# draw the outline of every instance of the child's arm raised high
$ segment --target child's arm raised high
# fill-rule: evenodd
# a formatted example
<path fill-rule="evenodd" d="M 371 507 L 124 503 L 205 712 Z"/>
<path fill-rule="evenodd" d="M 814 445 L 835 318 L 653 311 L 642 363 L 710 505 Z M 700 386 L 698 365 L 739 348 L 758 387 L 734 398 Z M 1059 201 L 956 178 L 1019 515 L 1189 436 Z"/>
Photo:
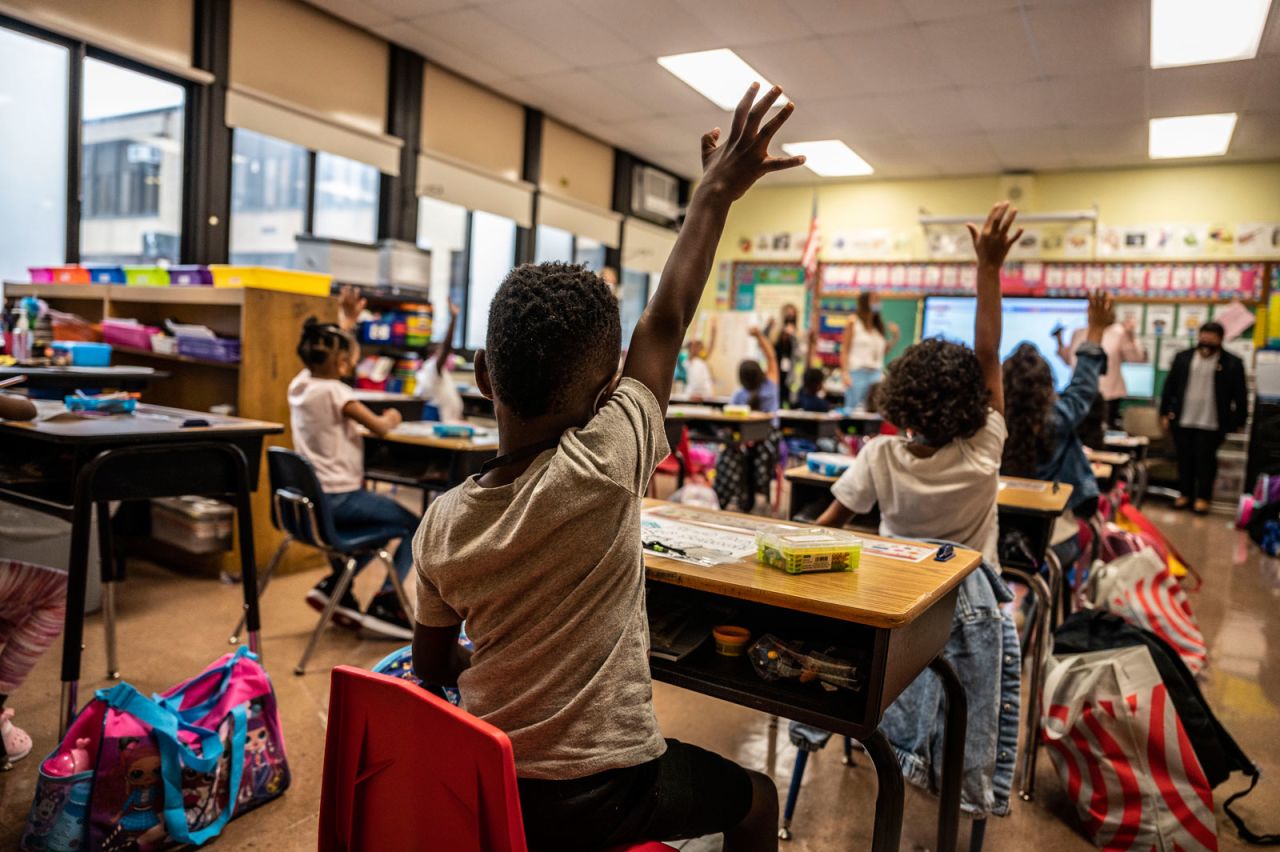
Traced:
<path fill-rule="evenodd" d="M 1022 229 L 1009 236 L 1017 211 L 1006 201 L 995 204 L 982 228 L 971 223 L 967 224 L 972 237 L 977 257 L 977 301 L 976 305 L 974 349 L 981 366 L 990 397 L 990 407 L 1003 414 L 1004 408 L 1002 371 L 999 349 L 1002 332 L 1002 302 L 1000 278 L 1001 267 L 1010 249 L 1022 235 Z"/>
<path fill-rule="evenodd" d="M 767 123 L 762 120 L 781 94 L 781 88 L 775 87 L 754 104 L 759 84 L 752 84 L 737 107 L 727 139 L 721 145 L 719 127 L 702 136 L 703 177 L 691 200 L 685 223 L 662 273 L 659 287 L 636 326 L 622 374 L 649 387 L 665 412 L 681 344 L 705 288 L 730 206 L 763 175 L 803 164 L 804 157 L 769 157 L 768 144 L 793 110 L 793 104 L 787 102 Z"/>

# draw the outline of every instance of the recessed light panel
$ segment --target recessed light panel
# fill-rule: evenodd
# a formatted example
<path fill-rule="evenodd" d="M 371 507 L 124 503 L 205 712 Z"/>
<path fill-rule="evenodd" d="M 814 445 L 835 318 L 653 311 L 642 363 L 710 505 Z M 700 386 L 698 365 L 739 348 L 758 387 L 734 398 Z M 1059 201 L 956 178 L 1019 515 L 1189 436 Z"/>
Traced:
<path fill-rule="evenodd" d="M 773 85 L 729 48 L 711 50 L 660 57 L 656 60 L 663 67 L 724 110 L 733 110 L 752 82 L 760 83 L 760 94 L 767 92 Z M 783 96 L 776 101 L 776 106 L 783 106 L 788 100 Z"/>
<path fill-rule="evenodd" d="M 1272 0 L 1151 0 L 1151 65 L 1153 69 L 1250 59 L 1256 56 Z"/>
<path fill-rule="evenodd" d="M 824 177 L 856 176 L 873 174 L 874 169 L 844 142 L 833 139 L 782 144 L 783 151 L 791 155 L 802 155 L 806 157 L 805 166 L 817 174 Z"/>
<path fill-rule="evenodd" d="M 1219 156 L 1227 153 L 1237 118 L 1236 113 L 1224 113 L 1150 119 L 1149 125 L 1149 157 L 1153 159 Z"/>

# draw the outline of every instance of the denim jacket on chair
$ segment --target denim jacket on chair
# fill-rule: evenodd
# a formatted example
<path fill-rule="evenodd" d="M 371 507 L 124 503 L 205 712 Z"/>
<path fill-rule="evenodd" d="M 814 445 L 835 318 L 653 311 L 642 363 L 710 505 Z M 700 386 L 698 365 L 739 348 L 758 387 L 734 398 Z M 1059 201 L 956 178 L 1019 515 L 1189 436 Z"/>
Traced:
<path fill-rule="evenodd" d="M 951 635 L 942 655 L 954 668 L 966 692 L 968 718 L 961 806 L 965 814 L 1007 816 L 1012 788 L 1020 721 L 1021 653 L 1014 620 L 999 607 L 1015 597 L 996 571 L 985 561 L 959 587 Z M 935 794 L 941 787 L 945 706 L 943 688 L 937 676 L 927 671 L 913 681 L 886 711 L 880 726 L 897 755 L 906 780 Z M 831 734 L 792 721 L 789 736 L 798 747 L 814 750 L 822 747 Z"/>

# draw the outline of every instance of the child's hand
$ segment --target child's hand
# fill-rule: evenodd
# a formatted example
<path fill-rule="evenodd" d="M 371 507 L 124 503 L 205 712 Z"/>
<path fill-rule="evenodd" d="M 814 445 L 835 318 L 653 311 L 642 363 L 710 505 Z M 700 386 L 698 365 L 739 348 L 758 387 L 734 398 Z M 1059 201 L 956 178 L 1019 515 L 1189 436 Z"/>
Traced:
<path fill-rule="evenodd" d="M 794 103 L 787 102 L 762 128 L 761 123 L 764 116 L 782 94 L 782 88 L 775 86 L 754 104 L 760 84 L 754 83 L 747 90 L 735 111 L 728 139 L 722 144 L 717 144 L 722 133 L 719 127 L 702 136 L 703 187 L 732 201 L 739 198 L 765 174 L 795 167 L 804 163 L 805 157 L 769 157 L 768 145 L 778 130 L 794 110 Z"/>
<path fill-rule="evenodd" d="M 1098 290 L 1090 294 L 1088 302 L 1088 325 L 1092 328 L 1096 326 L 1104 329 L 1114 323 L 1115 319 L 1112 298 L 1106 290 Z"/>
<path fill-rule="evenodd" d="M 451 300 L 450 300 L 448 304 L 448 308 L 449 312 L 451 318 L 457 318 L 460 313 L 460 307 Z"/>
<path fill-rule="evenodd" d="M 403 418 L 399 410 L 392 408 L 388 408 L 382 415 L 387 424 L 389 430 L 393 430 L 403 422 Z"/>
<path fill-rule="evenodd" d="M 344 285 L 340 290 L 338 299 L 339 305 L 339 325 L 346 330 L 350 330 L 354 328 L 361 313 L 367 305 L 367 300 L 363 298 L 359 288 L 349 285 Z"/>
<path fill-rule="evenodd" d="M 1010 249 L 1019 240 L 1023 233 L 1021 228 L 1010 237 L 1009 232 L 1017 213 L 1016 208 L 1011 207 L 1007 200 L 994 205 L 985 223 L 981 229 L 973 223 L 967 223 L 973 242 L 979 267 L 1000 269 Z"/>

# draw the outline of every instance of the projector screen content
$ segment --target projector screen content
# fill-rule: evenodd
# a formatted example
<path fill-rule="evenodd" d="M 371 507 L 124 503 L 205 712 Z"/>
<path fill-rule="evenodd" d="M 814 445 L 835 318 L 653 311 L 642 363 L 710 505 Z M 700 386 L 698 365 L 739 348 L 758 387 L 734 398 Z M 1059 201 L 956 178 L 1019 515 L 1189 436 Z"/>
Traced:
<path fill-rule="evenodd" d="M 1051 367 L 1056 388 L 1061 391 L 1070 380 L 1072 369 L 1057 356 L 1057 344 L 1051 332 L 1061 326 L 1065 342 L 1069 342 L 1073 331 L 1087 326 L 1087 301 L 1083 299 L 1003 298 L 1002 303 L 1003 326 L 999 355 L 1004 360 L 1023 340 L 1035 345 Z M 972 346 L 976 303 L 974 297 L 926 297 L 922 338 L 938 337 Z"/>
<path fill-rule="evenodd" d="M 1145 363 L 1121 363 L 1121 370 L 1125 381 L 1127 398 L 1135 398 L 1148 399 L 1155 396 L 1155 365 L 1149 361 Z"/>

